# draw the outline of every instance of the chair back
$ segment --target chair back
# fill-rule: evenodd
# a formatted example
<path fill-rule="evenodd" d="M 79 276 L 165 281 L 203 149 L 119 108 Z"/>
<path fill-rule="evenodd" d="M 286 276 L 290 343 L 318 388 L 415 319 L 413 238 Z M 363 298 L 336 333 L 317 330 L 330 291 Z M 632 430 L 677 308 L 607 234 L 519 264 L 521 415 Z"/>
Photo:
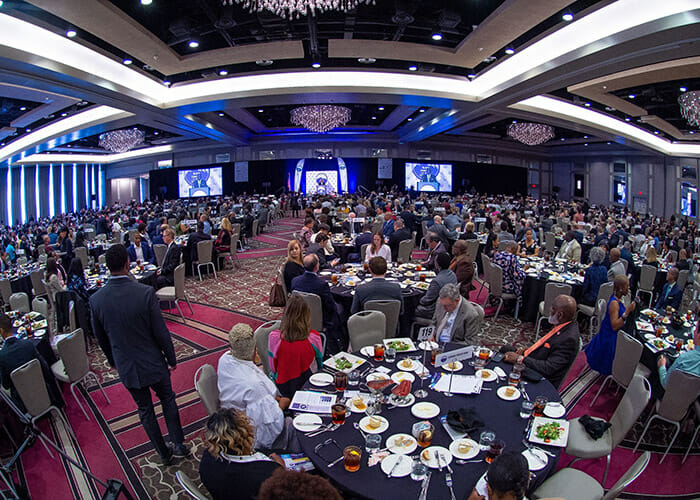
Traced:
<path fill-rule="evenodd" d="M 582 349 L 583 345 L 583 343 L 580 337 L 579 338 L 578 346 L 577 350 L 576 355 L 572 357 L 572 361 L 571 362 L 568 366 L 562 377 L 557 389 L 559 389 L 566 379 L 576 360 Z"/>
<path fill-rule="evenodd" d="M 555 236 L 553 232 L 546 232 L 545 235 L 545 247 L 546 251 L 554 252 L 555 250 Z"/>
<path fill-rule="evenodd" d="M 466 240 L 466 247 L 465 254 L 471 261 L 475 262 L 478 253 L 479 243 L 479 239 L 473 239 L 471 240 Z"/>
<path fill-rule="evenodd" d="M 677 284 L 681 290 L 685 289 L 690 274 L 690 270 L 687 269 L 679 271 L 679 275 L 677 280 Z"/>
<path fill-rule="evenodd" d="M 135 234 L 139 231 L 136 229 L 130 229 L 128 232 L 128 237 L 130 242 L 133 242 L 134 240 Z"/>
<path fill-rule="evenodd" d="M 614 291 L 614 282 L 605 282 L 600 286 L 596 302 L 603 300 L 606 304 L 612 295 Z"/>
<path fill-rule="evenodd" d="M 478 224 L 477 231 L 479 233 L 484 233 L 485 231 L 485 222 L 481 222 Z"/>
<path fill-rule="evenodd" d="M 641 475 L 646 468 L 650 460 L 651 455 L 649 451 L 645 451 L 629 468 L 623 475 L 602 498 L 602 500 L 612 500 L 618 497 L 626 487 Z"/>
<path fill-rule="evenodd" d="M 175 228 L 177 225 L 177 219 L 175 218 L 168 218 L 167 220 L 167 224 L 173 228 Z"/>
<path fill-rule="evenodd" d="M 490 263 L 491 265 L 491 260 L 485 252 L 482 252 L 481 255 L 482 264 L 482 268 L 484 272 L 486 282 L 488 279 L 486 275 L 489 268 Z"/>
<path fill-rule="evenodd" d="M 90 371 L 89 359 L 86 350 L 84 333 L 81 327 L 74 330 L 68 335 L 60 339 L 57 343 L 58 354 L 63 363 L 65 371 L 71 383 L 81 379 Z"/>
<path fill-rule="evenodd" d="M 2 296 L 3 302 L 8 305 L 10 304 L 10 297 L 12 294 L 12 290 L 10 281 L 6 279 L 2 279 L 0 282 L 0 293 Z"/>
<path fill-rule="evenodd" d="M 252 236 L 254 237 L 258 235 L 258 231 L 259 225 L 258 219 L 254 219 L 252 223 Z"/>
<path fill-rule="evenodd" d="M 279 282 L 282 287 L 285 297 L 288 296 L 289 293 L 286 287 L 286 283 L 284 277 L 283 267 L 279 267 L 277 275 L 277 278 Z"/>
<path fill-rule="evenodd" d="M 213 246 L 214 240 L 205 240 L 197 243 L 197 261 L 200 265 L 212 262 L 212 258 Z"/>
<path fill-rule="evenodd" d="M 198 368 L 194 377 L 194 386 L 208 414 L 211 415 L 217 411 L 220 405 L 219 398 L 218 379 L 216 371 L 211 364 L 205 364 Z"/>
<path fill-rule="evenodd" d="M 700 376 L 691 374 L 680 370 L 674 370 L 669 373 L 664 395 L 659 404 L 657 410 L 657 414 L 667 420 L 679 422 L 686 414 L 689 407 L 697 398 L 700 394 Z"/>
<path fill-rule="evenodd" d="M 167 246 L 164 244 L 154 244 L 153 247 L 154 254 L 156 259 L 156 265 L 161 266 L 163 262 L 165 256 L 167 252 Z"/>
<path fill-rule="evenodd" d="M 361 262 L 365 263 L 365 260 L 367 249 L 369 246 L 369 244 L 363 244 L 361 247 Z"/>
<path fill-rule="evenodd" d="M 100 254 L 98 257 L 98 263 L 101 265 L 106 265 L 106 255 L 104 254 Z"/>
<path fill-rule="evenodd" d="M 76 308 L 75 301 L 71 300 L 68 307 L 69 327 L 71 332 L 73 331 L 77 328 L 76 313 Z"/>
<path fill-rule="evenodd" d="M 28 261 L 26 256 L 20 256 L 22 257 L 18 257 L 16 261 L 17 265 L 22 266 L 26 265 Z"/>
<path fill-rule="evenodd" d="M 623 266 L 625 274 L 627 275 L 628 273 L 629 265 L 629 261 L 625 259 L 620 259 L 621 262 Z"/>
<path fill-rule="evenodd" d="M 232 255 L 232 258 L 236 258 L 236 252 L 239 244 L 240 236 L 240 232 L 236 232 L 238 233 L 232 233 L 231 238 L 230 251 Z"/>
<path fill-rule="evenodd" d="M 32 310 L 42 315 L 46 318 L 48 318 L 48 313 L 49 309 L 47 300 L 42 297 L 35 297 L 32 302 Z"/>
<path fill-rule="evenodd" d="M 410 262 L 412 253 L 414 246 L 413 240 L 404 240 L 399 242 L 398 255 L 397 257 L 400 262 L 406 263 Z"/>
<path fill-rule="evenodd" d="M 98 241 L 106 241 L 107 237 L 107 235 L 103 233 L 102 233 L 95 235 L 95 240 Z"/>
<path fill-rule="evenodd" d="M 382 229 L 383 223 L 381 222 L 374 222 L 372 225 L 372 233 L 380 232 Z"/>
<path fill-rule="evenodd" d="M 545 287 L 544 302 L 544 309 L 543 307 L 544 314 L 549 314 L 550 309 L 556 297 L 563 294 L 566 295 L 571 295 L 572 291 L 572 287 L 571 285 L 553 282 L 548 282 Z"/>
<path fill-rule="evenodd" d="M 267 376 L 271 371 L 268 354 L 269 350 L 269 334 L 274 330 L 279 329 L 281 321 L 277 320 L 278 321 L 269 321 L 259 326 L 254 333 L 254 338 L 258 355 L 261 361 L 263 370 Z"/>
<path fill-rule="evenodd" d="M 311 328 L 319 332 L 323 331 L 323 322 L 322 303 L 320 297 L 315 294 L 303 292 L 297 290 L 292 292 L 292 293 L 300 296 L 306 302 L 310 309 L 311 313 Z"/>
<path fill-rule="evenodd" d="M 354 351 L 366 346 L 371 346 L 377 343 L 381 343 L 385 337 L 386 323 L 386 318 L 383 312 L 371 310 L 373 311 L 362 311 L 352 315 L 348 320 L 347 324 L 349 337 L 352 350 Z"/>
<path fill-rule="evenodd" d="M 75 247 L 74 252 L 76 257 L 80 259 L 83 266 L 85 268 L 89 266 L 89 260 L 88 255 L 87 248 L 83 247 Z"/>
<path fill-rule="evenodd" d="M 642 343 L 632 337 L 623 331 L 619 331 L 617 335 L 615 354 L 612 367 L 612 375 L 615 381 L 624 387 L 628 386 L 634 374 L 642 353 L 643 347 Z"/>
<path fill-rule="evenodd" d="M 10 376 L 13 384 L 29 415 L 33 417 L 41 415 L 51 406 L 51 402 L 39 360 L 35 358 L 12 371 Z"/>
<path fill-rule="evenodd" d="M 653 266 L 645 264 L 641 266 L 640 277 L 638 286 L 640 290 L 649 291 L 653 290 L 655 280 L 657 272 L 657 268 Z"/>
<path fill-rule="evenodd" d="M 177 480 L 180 485 L 190 496 L 196 500 L 208 500 L 209 497 L 202 492 L 189 477 L 182 471 L 178 470 L 175 474 Z"/>
<path fill-rule="evenodd" d="M 35 296 L 46 295 L 46 291 L 44 286 L 42 282 L 44 275 L 44 271 L 40 269 L 31 272 L 30 277 Z"/>
<path fill-rule="evenodd" d="M 674 250 L 669 250 L 669 254 L 673 257 L 672 258 L 673 263 L 676 263 L 678 259 L 678 251 Z"/>
<path fill-rule="evenodd" d="M 489 294 L 494 297 L 499 298 L 502 296 L 503 280 L 503 271 L 501 267 L 496 264 L 490 262 L 486 265 L 489 267 L 484 267 L 485 281 L 489 282 Z"/>
<path fill-rule="evenodd" d="M 686 245 L 686 240 L 682 239 L 680 239 L 679 238 L 678 243 L 679 248 L 684 249 Z"/>
<path fill-rule="evenodd" d="M 385 338 L 392 338 L 396 336 L 401 306 L 401 302 L 397 300 L 371 300 L 364 303 L 364 310 L 369 310 L 380 311 L 384 313 L 386 320 L 386 327 Z"/>
<path fill-rule="evenodd" d="M 37 260 L 38 260 L 39 264 L 45 265 L 48 259 L 47 255 L 44 253 L 40 253 Z M 38 248 L 42 248 L 44 247 L 40 247 Z"/>
<path fill-rule="evenodd" d="M 647 379 L 639 375 L 635 375 L 632 379 L 627 389 L 610 420 L 612 436 L 612 449 L 618 446 L 623 439 L 637 420 L 648 403 L 651 395 L 651 388 Z"/>
<path fill-rule="evenodd" d="M 18 292 L 10 295 L 9 299 L 9 303 L 12 310 L 17 311 L 24 313 L 30 312 L 30 306 L 29 299 L 27 294 L 23 292 Z"/>
<path fill-rule="evenodd" d="M 43 278 L 42 280 L 42 284 L 44 287 L 45 293 L 48 299 L 49 305 L 51 309 L 55 308 L 54 298 L 52 294 L 50 293 L 49 292 L 48 287 L 46 282 Z"/>

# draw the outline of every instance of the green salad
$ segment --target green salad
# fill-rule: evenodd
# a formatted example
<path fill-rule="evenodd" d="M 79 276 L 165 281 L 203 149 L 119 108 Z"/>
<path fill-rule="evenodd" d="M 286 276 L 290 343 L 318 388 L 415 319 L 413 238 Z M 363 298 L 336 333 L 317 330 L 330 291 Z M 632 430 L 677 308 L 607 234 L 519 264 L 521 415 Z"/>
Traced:
<path fill-rule="evenodd" d="M 391 341 L 387 343 L 387 347 L 395 349 L 397 351 L 405 351 L 410 349 L 411 347 L 407 342 L 401 341 L 395 340 L 397 341 Z"/>
<path fill-rule="evenodd" d="M 334 360 L 335 366 L 335 368 L 339 370 L 343 370 L 348 368 L 352 368 L 353 364 L 345 357 L 344 356 Z"/>
<path fill-rule="evenodd" d="M 536 431 L 536 438 L 542 439 L 546 442 L 555 441 L 560 438 L 564 428 L 560 427 L 559 423 L 555 422 L 550 423 L 537 426 Z"/>

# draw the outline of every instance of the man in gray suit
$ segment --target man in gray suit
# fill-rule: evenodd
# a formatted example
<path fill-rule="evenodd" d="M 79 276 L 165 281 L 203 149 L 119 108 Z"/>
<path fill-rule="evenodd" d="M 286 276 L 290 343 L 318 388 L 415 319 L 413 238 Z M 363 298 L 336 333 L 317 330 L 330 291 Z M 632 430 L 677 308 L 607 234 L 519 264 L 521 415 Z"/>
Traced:
<path fill-rule="evenodd" d="M 609 255 L 610 263 L 610 267 L 607 273 L 609 283 L 610 282 L 614 281 L 615 277 L 619 275 L 625 275 L 625 269 L 621 259 L 621 253 L 619 248 L 611 248 Z"/>
<path fill-rule="evenodd" d="M 452 258 L 446 253 L 439 253 L 436 258 L 436 268 L 437 276 L 433 278 L 425 295 L 420 300 L 418 307 L 417 307 L 414 315 L 425 318 L 432 318 L 435 312 L 440 290 L 447 284 L 457 284 L 457 278 L 454 272 L 448 268 Z"/>
<path fill-rule="evenodd" d="M 442 217 L 436 214 L 433 219 L 434 223 L 430 228 L 430 232 L 438 236 L 438 237 L 447 248 L 450 244 L 450 240 L 456 240 L 458 235 L 457 235 L 456 231 L 450 231 L 443 223 Z"/>
<path fill-rule="evenodd" d="M 398 282 L 393 282 L 385 280 L 385 276 L 387 269 L 387 262 L 383 257 L 377 256 L 369 260 L 369 269 L 372 276 L 372 280 L 357 287 L 352 304 L 351 311 L 352 315 L 361 310 L 366 302 L 372 300 L 397 300 L 401 302 L 401 313 L 403 313 L 403 299 L 400 286 Z"/>
<path fill-rule="evenodd" d="M 175 394 L 172 388 L 169 369 L 174 371 L 177 361 L 170 334 L 165 324 L 154 288 L 140 284 L 130 277 L 128 255 L 124 245 L 116 244 L 109 248 L 105 254 L 107 266 L 111 273 L 111 277 L 105 286 L 90 298 L 94 332 L 111 366 L 116 366 L 121 380 L 137 404 L 140 421 L 164 464 L 169 465 L 174 457 L 183 458 L 189 456 L 189 450 L 184 444 L 184 436 L 179 416 Z M 161 401 L 164 417 L 172 446 L 167 446 L 159 427 L 152 401 L 151 388 Z"/>
<path fill-rule="evenodd" d="M 440 343 L 453 342 L 458 342 L 470 345 L 479 345 L 479 333 L 484 317 L 484 311 L 482 307 L 463 298 L 460 293 L 459 286 L 454 284 L 445 284 L 440 291 L 433 319 L 433 323 L 437 325 L 436 338 Z"/>

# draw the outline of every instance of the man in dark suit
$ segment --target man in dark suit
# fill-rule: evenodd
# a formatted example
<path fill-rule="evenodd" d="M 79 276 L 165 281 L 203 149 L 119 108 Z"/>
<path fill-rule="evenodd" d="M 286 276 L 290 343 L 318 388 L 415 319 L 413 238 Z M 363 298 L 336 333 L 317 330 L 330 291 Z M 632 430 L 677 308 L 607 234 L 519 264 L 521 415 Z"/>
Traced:
<path fill-rule="evenodd" d="M 456 274 L 449 268 L 451 261 L 449 254 L 443 252 L 436 255 L 435 268 L 436 276 L 432 280 L 426 293 L 420 300 L 418 306 L 415 311 L 415 316 L 426 318 L 432 318 L 435 312 L 440 290 L 447 284 L 458 284 Z"/>
<path fill-rule="evenodd" d="M 392 260 L 396 262 L 398 255 L 400 242 L 406 240 L 410 240 L 412 236 L 410 231 L 404 226 L 404 222 L 401 218 L 397 218 L 394 222 L 394 230 L 389 237 L 388 244 L 391 250 Z"/>
<path fill-rule="evenodd" d="M 558 295 L 552 304 L 549 321 L 555 327 L 530 347 L 526 349 L 521 347 L 516 350 L 505 353 L 504 361 L 512 363 L 522 362 L 526 367 L 536 371 L 544 376 L 557 388 L 561 385 L 567 372 L 579 353 L 580 339 L 578 324 L 575 318 L 577 310 L 576 302 L 570 295 Z"/>
<path fill-rule="evenodd" d="M 367 244 L 371 244 L 373 236 L 371 223 L 366 222 L 363 226 L 363 232 L 356 236 L 354 246 L 355 244 L 354 252 L 348 255 L 348 262 L 360 262 L 361 258 L 361 251 L 362 245 Z"/>
<path fill-rule="evenodd" d="M 427 243 L 429 248 L 429 252 L 427 258 L 422 263 L 426 268 L 428 270 L 436 270 L 436 259 L 438 255 L 443 253 L 447 253 L 445 246 L 441 241 L 439 237 L 433 233 L 431 231 L 426 238 Z"/>
<path fill-rule="evenodd" d="M 662 292 L 656 305 L 656 309 L 664 309 L 668 306 L 670 306 L 677 310 L 679 309 L 684 291 L 676 284 L 679 274 L 679 269 L 673 266 L 667 273 L 667 282 L 664 286 Z"/>
<path fill-rule="evenodd" d="M 174 457 L 186 457 L 190 452 L 184 444 L 184 436 L 180 421 L 175 394 L 172 389 L 169 370 L 175 370 L 177 361 L 171 337 L 163 319 L 159 302 L 152 287 L 140 284 L 130 277 L 128 256 L 125 248 L 118 244 L 109 248 L 105 254 L 106 264 L 111 273 L 111 277 L 105 286 L 93 295 L 90 300 L 93 322 L 93 329 L 110 365 L 116 367 L 122 382 L 132 396 L 138 407 L 139 418 L 148 436 L 165 465 L 169 465 Z M 172 446 L 167 446 L 161 433 L 152 403 L 151 388 L 161 401 L 164 417 Z"/>
<path fill-rule="evenodd" d="M 186 248 L 185 259 L 186 269 L 191 269 L 191 262 L 198 260 L 197 243 L 204 241 L 211 241 L 211 235 L 204 233 L 204 222 L 200 220 L 196 224 L 197 231 L 189 235 Z M 214 248 L 212 251 L 212 261 L 216 263 L 216 252 Z"/>
<path fill-rule="evenodd" d="M 317 274 L 319 270 L 319 260 L 317 254 L 308 254 L 303 259 L 303 264 L 305 273 L 292 279 L 292 291 L 298 291 L 317 295 L 321 298 L 323 319 L 323 327 L 328 339 L 327 348 L 332 355 L 343 350 L 347 344 L 340 331 L 341 331 L 336 304 L 332 296 L 328 283 L 321 279 Z"/>
<path fill-rule="evenodd" d="M 369 267 L 372 277 L 371 281 L 358 286 L 356 289 L 351 308 L 351 315 L 361 310 L 366 302 L 372 300 L 397 300 L 401 302 L 401 313 L 403 313 L 403 299 L 400 286 L 398 282 L 387 281 L 385 277 L 387 269 L 387 261 L 382 257 L 375 257 L 369 260 Z"/>
<path fill-rule="evenodd" d="M 155 263 L 155 257 L 153 251 L 147 242 L 142 240 L 142 236 L 139 232 L 134 235 L 134 242 L 128 247 L 127 251 L 131 262 L 135 262 L 139 261 L 142 263 Z"/>
<path fill-rule="evenodd" d="M 174 285 L 174 269 L 180 264 L 181 254 L 181 249 L 174 243 L 175 234 L 172 228 L 168 227 L 163 232 L 163 242 L 168 246 L 160 269 L 157 273 L 157 288 Z"/>

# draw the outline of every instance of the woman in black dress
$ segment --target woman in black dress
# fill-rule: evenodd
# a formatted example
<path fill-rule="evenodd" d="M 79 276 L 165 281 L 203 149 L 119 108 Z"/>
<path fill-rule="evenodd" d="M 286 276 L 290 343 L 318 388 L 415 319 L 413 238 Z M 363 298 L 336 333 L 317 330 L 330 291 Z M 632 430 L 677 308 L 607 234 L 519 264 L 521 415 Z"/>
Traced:
<path fill-rule="evenodd" d="M 291 283 L 293 278 L 304 273 L 304 269 L 302 263 L 302 254 L 300 242 L 294 238 L 288 244 L 288 253 L 286 261 L 283 268 L 283 276 L 287 293 L 291 292 Z"/>

